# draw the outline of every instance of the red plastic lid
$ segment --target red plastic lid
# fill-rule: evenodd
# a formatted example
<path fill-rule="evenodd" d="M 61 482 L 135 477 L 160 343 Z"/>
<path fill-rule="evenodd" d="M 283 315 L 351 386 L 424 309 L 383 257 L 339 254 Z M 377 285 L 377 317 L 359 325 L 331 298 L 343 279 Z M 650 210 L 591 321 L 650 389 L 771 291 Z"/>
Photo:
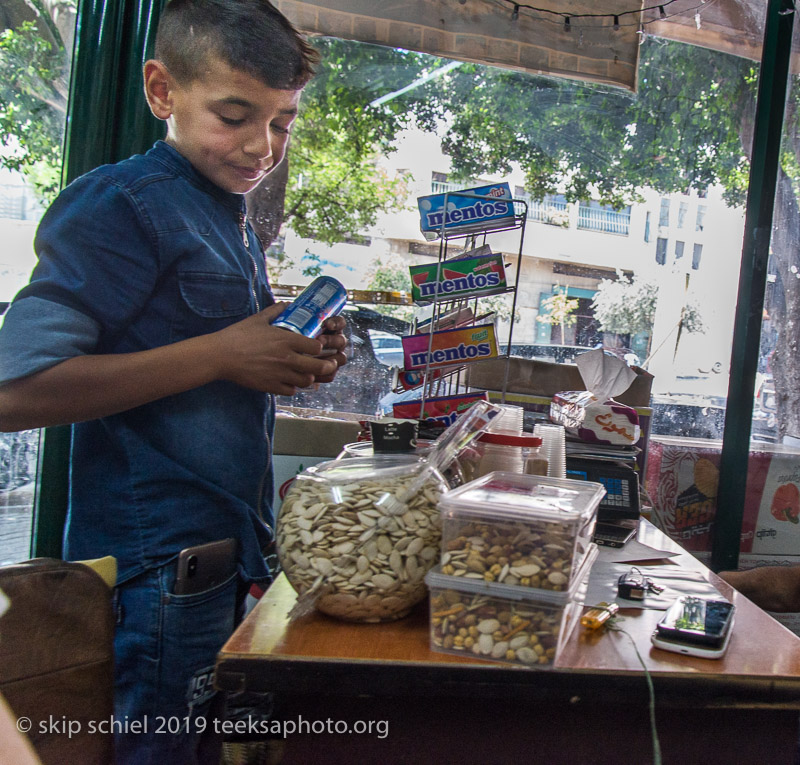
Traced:
<path fill-rule="evenodd" d="M 537 447 L 542 445 L 542 438 L 534 436 L 517 436 L 508 434 L 489 432 L 484 432 L 479 437 L 479 442 L 502 445 L 524 447 Z"/>

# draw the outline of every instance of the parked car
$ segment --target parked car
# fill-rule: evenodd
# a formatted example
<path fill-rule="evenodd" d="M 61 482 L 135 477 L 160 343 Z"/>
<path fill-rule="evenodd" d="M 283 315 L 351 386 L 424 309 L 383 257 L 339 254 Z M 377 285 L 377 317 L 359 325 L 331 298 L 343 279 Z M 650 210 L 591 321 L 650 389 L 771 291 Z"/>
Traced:
<path fill-rule="evenodd" d="M 374 353 L 378 361 L 387 366 L 392 367 L 403 367 L 404 359 L 401 336 L 397 334 L 374 330 L 370 330 L 369 333 Z"/>
<path fill-rule="evenodd" d="M 350 361 L 338 373 L 334 383 L 321 385 L 315 390 L 303 390 L 293 397 L 279 397 L 279 403 L 288 406 L 315 408 L 320 410 L 390 415 L 393 403 L 418 399 L 420 395 L 419 389 L 395 394 L 392 390 L 393 366 L 402 367 L 402 357 L 399 353 L 400 338 L 410 330 L 409 323 L 364 308 L 346 310 L 350 343 Z M 651 400 L 653 411 L 651 433 L 655 434 L 707 439 L 721 439 L 724 429 L 726 400 L 724 396 L 701 394 L 654 394 Z M 772 442 L 777 440 L 774 393 L 771 377 L 761 381 L 754 405 L 752 436 L 754 440 Z M 581 346 L 570 346 L 527 344 L 514 344 L 511 349 L 512 355 L 563 363 L 574 363 L 576 356 L 591 349 Z"/>
<path fill-rule="evenodd" d="M 377 414 L 377 402 L 391 390 L 394 371 L 386 362 L 396 350 L 389 347 L 381 347 L 382 358 L 377 355 L 373 339 L 399 338 L 410 331 L 410 325 L 406 322 L 363 307 L 345 308 L 343 314 L 347 321 L 346 334 L 349 340 L 348 363 L 339 370 L 333 382 L 319 385 L 314 389 L 302 389 L 293 397 L 277 397 L 278 405 L 373 415 Z M 403 366 L 401 357 L 398 366 Z"/>
<path fill-rule="evenodd" d="M 725 419 L 725 399 L 720 397 L 711 397 L 700 395 L 666 395 L 654 394 L 651 398 L 653 413 L 651 428 L 652 434 L 708 439 L 722 439 Z"/>
<path fill-rule="evenodd" d="M 560 363 L 574 363 L 577 356 L 592 349 L 591 347 L 572 345 L 540 344 L 511 344 L 511 355 L 520 357 Z M 638 366 L 641 362 L 639 356 L 630 350 L 624 348 L 613 351 L 623 360 L 631 366 Z M 502 344 L 500 351 L 505 352 L 506 348 Z"/>
<path fill-rule="evenodd" d="M 511 344 L 510 355 L 525 358 L 558 363 L 574 363 L 577 356 L 590 350 L 592 348 L 581 346 L 546 344 Z M 501 345 L 500 350 L 505 353 L 506 347 Z"/>

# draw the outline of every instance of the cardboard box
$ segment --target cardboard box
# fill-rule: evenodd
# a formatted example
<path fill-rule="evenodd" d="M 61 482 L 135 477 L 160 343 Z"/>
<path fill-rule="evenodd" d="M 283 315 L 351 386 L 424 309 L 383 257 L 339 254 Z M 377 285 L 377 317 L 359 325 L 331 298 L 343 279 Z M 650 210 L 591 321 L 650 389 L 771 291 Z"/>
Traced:
<path fill-rule="evenodd" d="M 645 484 L 653 506 L 652 519 L 655 524 L 687 550 L 705 552 L 711 551 L 714 518 L 717 510 L 717 493 L 722 442 L 718 440 L 706 440 L 659 436 L 651 438 Z M 761 556 L 795 556 L 800 550 L 800 448 L 775 444 L 752 444 L 750 454 L 740 548 L 740 552 Z"/>
<path fill-rule="evenodd" d="M 345 444 L 355 441 L 361 428 L 358 420 L 322 417 L 318 416 L 286 417 L 279 412 L 276 418 L 275 432 L 273 442 L 273 453 L 334 458 L 339 454 Z"/>
<path fill-rule="evenodd" d="M 275 433 L 273 441 L 273 463 L 274 479 L 273 510 L 276 515 L 286 491 L 296 475 L 312 465 L 335 458 L 339 455 L 345 444 L 356 441 L 361 428 L 358 420 L 313 416 L 284 416 L 279 412 L 276 418 Z"/>
<path fill-rule="evenodd" d="M 516 393 L 552 397 L 556 392 L 567 391 L 587 390 L 577 366 L 573 364 L 561 364 L 512 356 L 507 358 L 491 359 L 474 363 L 468 368 L 467 385 L 471 387 L 492 390 L 504 390 L 508 393 Z M 637 367 L 631 367 L 638 375 L 628 390 L 614 398 L 621 403 L 634 407 L 649 407 L 653 375 Z M 506 367 L 508 374 L 506 381 Z"/>

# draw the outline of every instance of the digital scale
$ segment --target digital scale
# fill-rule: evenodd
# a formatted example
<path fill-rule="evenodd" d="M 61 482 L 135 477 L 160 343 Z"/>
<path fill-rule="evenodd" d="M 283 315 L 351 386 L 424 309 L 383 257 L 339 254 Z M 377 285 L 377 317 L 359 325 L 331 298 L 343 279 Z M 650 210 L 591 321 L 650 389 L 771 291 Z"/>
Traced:
<path fill-rule="evenodd" d="M 635 469 L 615 461 L 566 456 L 566 478 L 571 479 L 598 482 L 606 488 L 606 494 L 598 505 L 596 526 L 593 541 L 598 545 L 621 547 L 634 536 L 638 528 L 640 513 L 639 480 Z"/>

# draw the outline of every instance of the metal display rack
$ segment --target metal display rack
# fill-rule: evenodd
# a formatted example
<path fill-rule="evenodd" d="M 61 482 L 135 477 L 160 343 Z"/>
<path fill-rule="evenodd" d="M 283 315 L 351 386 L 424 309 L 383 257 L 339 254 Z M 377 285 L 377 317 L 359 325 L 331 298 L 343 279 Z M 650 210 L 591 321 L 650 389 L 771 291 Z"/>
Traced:
<path fill-rule="evenodd" d="M 466 309 L 472 310 L 472 318 L 459 326 L 465 328 L 485 323 L 492 313 L 480 314 L 480 303 L 488 298 L 508 294 L 512 294 L 511 317 L 508 338 L 504 352 L 498 347 L 499 357 L 506 359 L 502 389 L 502 403 L 505 399 L 514 323 L 528 205 L 525 200 L 512 198 L 513 214 L 494 225 L 490 223 L 471 231 L 446 229 L 444 219 L 438 232 L 439 248 L 437 267 L 437 283 L 441 280 L 443 269 L 448 261 L 461 257 L 484 244 L 489 244 L 490 236 L 506 231 L 519 230 L 519 238 L 516 263 L 512 283 L 506 274 L 507 288 L 490 296 L 480 295 L 453 297 L 441 296 L 437 293 L 429 302 L 414 304 L 431 307 L 430 323 L 425 331 L 429 334 L 428 359 L 422 374 L 422 382 L 418 390 L 420 394 L 420 419 L 423 419 L 425 402 L 431 398 L 455 395 L 467 392 L 466 374 L 469 363 L 432 368 L 430 362 L 434 331 L 441 327 L 444 318 Z M 485 201 L 488 197 L 464 192 L 445 192 L 443 210 L 448 210 L 448 202 L 451 196 Z M 456 242 L 464 242 L 454 253 Z"/>

